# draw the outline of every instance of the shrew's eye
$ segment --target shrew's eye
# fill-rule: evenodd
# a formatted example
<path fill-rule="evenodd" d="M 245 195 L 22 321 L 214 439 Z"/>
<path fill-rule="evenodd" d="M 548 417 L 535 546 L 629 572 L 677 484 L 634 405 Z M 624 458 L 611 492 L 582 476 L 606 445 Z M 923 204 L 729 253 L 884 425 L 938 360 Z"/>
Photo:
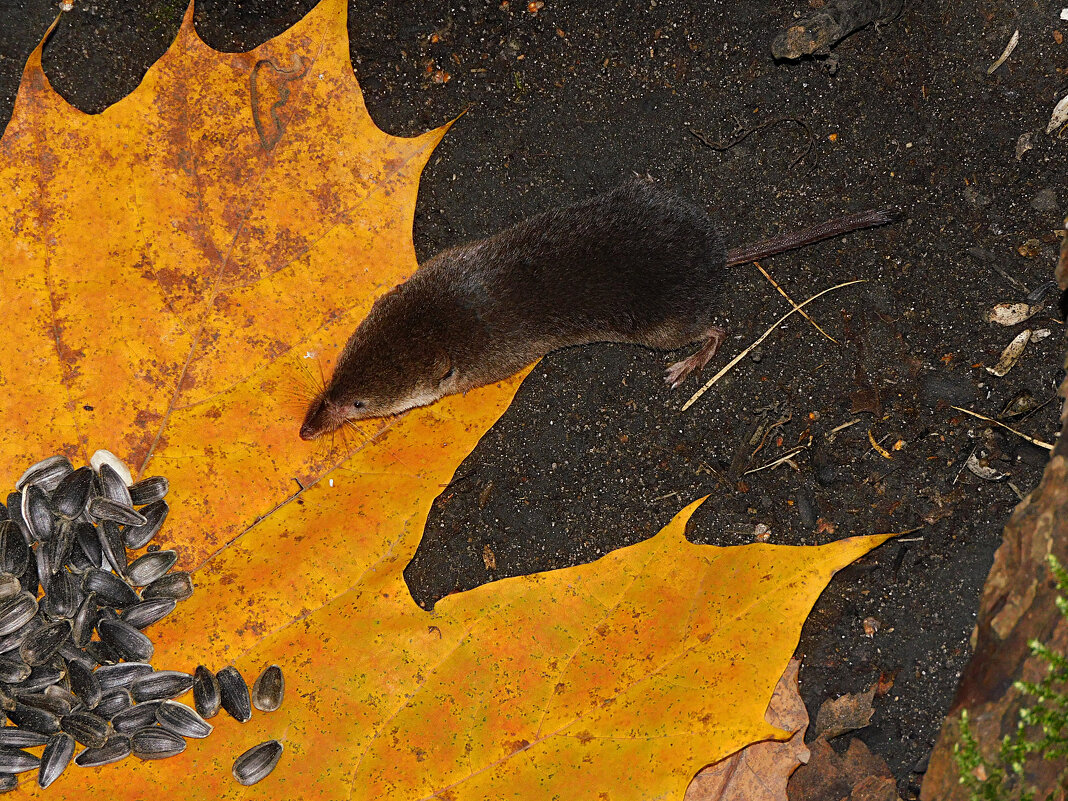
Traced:
<path fill-rule="evenodd" d="M 454 376 L 455 372 L 455 368 L 450 368 L 441 378 L 442 381 L 446 380 Z"/>
<path fill-rule="evenodd" d="M 354 409 L 358 409 L 363 407 L 365 402 L 357 400 L 352 403 L 352 408 Z"/>

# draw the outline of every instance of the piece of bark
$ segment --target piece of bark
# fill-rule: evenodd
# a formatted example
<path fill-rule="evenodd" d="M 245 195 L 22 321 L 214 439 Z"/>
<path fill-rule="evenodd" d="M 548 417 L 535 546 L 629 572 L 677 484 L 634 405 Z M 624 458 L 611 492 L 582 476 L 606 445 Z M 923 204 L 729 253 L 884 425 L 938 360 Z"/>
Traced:
<path fill-rule="evenodd" d="M 832 0 L 826 5 L 811 15 L 793 23 L 777 36 L 772 45 L 773 56 L 778 59 L 798 59 L 804 56 L 829 55 L 832 46 L 852 33 L 876 21 L 890 21 L 901 11 L 903 0 Z"/>
<path fill-rule="evenodd" d="M 819 708 L 814 729 L 814 735 L 829 740 L 846 732 L 866 727 L 869 723 L 874 712 L 872 704 L 877 684 L 873 684 L 871 688 L 863 693 L 847 694 L 835 699 L 825 700 Z"/>
<path fill-rule="evenodd" d="M 1001 738 L 1015 731 L 1021 706 L 1034 704 L 1034 699 L 1017 691 L 1012 685 L 1019 680 L 1037 682 L 1048 672 L 1045 660 L 1032 656 L 1028 643 L 1034 638 L 1063 653 L 1068 647 L 1068 625 L 1056 607 L 1057 590 L 1046 560 L 1051 553 L 1068 566 L 1068 407 L 1062 405 L 1062 430 L 1038 487 L 1016 508 L 1007 526 L 982 592 L 977 627 L 973 634 L 974 654 L 964 672 L 929 763 L 921 791 L 923 801 L 965 801 L 969 795 L 960 782 L 952 747 L 959 741 L 961 709 L 968 709 L 971 730 L 985 759 L 997 765 Z M 1035 758 L 1026 764 L 1025 781 L 1037 788 L 1037 798 L 1043 798 L 1057 789 L 1064 764 Z M 1068 392 L 1068 380 L 1059 389 L 1062 399 Z"/>
<path fill-rule="evenodd" d="M 704 769 L 694 777 L 685 794 L 685 801 L 785 801 L 787 780 L 792 772 L 809 759 L 809 751 L 803 742 L 808 723 L 807 711 L 799 694 L 798 679 L 799 660 L 792 659 L 776 687 L 765 717 L 768 723 L 781 729 L 796 732 L 788 741 L 765 741 L 750 745 L 733 755 Z"/>
<path fill-rule="evenodd" d="M 861 740 L 855 738 L 851 740 L 846 751 L 840 756 L 823 737 L 810 744 L 811 756 L 807 764 L 797 769 L 791 777 L 788 785 L 787 794 L 789 801 L 898 801 L 896 783 L 885 761 L 873 754 Z"/>

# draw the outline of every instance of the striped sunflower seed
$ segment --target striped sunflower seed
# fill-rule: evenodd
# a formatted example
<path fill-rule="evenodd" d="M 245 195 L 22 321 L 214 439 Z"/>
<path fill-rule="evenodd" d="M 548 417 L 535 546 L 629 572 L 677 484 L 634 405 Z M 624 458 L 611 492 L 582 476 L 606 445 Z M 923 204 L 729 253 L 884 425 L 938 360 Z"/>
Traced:
<path fill-rule="evenodd" d="M 129 495 L 134 506 L 142 506 L 162 500 L 166 495 L 169 489 L 169 481 L 164 477 L 149 477 L 138 482 L 129 487 Z"/>
<path fill-rule="evenodd" d="M 174 698 L 188 691 L 193 686 L 193 677 L 187 673 L 176 671 L 157 671 L 139 678 L 130 685 L 131 694 L 134 700 L 138 702 L 167 699 Z"/>
<path fill-rule="evenodd" d="M 141 662 L 127 662 L 103 666 L 96 670 L 95 674 L 104 692 L 118 687 L 127 687 L 139 678 L 153 672 L 153 668 L 150 664 Z"/>
<path fill-rule="evenodd" d="M 126 507 L 134 506 L 127 483 L 111 464 L 103 464 L 97 472 L 103 497 Z"/>
<path fill-rule="evenodd" d="M 247 786 L 255 784 L 271 773 L 277 764 L 283 751 L 283 745 L 278 740 L 270 740 L 253 747 L 241 754 L 233 764 L 232 773 L 235 779 L 240 783 Z"/>
<path fill-rule="evenodd" d="M 8 748 L 0 748 L 0 773 L 14 774 L 36 769 L 40 763 L 40 759 L 32 754 L 18 749 Z"/>
<path fill-rule="evenodd" d="M 119 575 L 124 577 L 128 563 L 126 549 L 123 542 L 118 523 L 111 520 L 104 520 L 96 527 L 102 552 L 108 563 Z"/>
<path fill-rule="evenodd" d="M 33 541 L 47 541 L 53 535 L 55 527 L 55 514 L 47 495 L 41 487 L 36 485 L 30 485 L 22 495 L 22 515 Z"/>
<path fill-rule="evenodd" d="M 82 581 L 82 588 L 86 593 L 95 592 L 98 597 L 98 603 L 117 608 L 122 608 L 134 605 L 141 600 L 135 591 L 119 577 L 108 571 L 97 569 L 92 569 L 85 574 Z M 3 618 L 3 612 L 0 608 L 0 622 Z"/>
<path fill-rule="evenodd" d="M 71 691 L 77 696 L 87 709 L 94 709 L 100 702 L 103 692 L 100 682 L 95 673 L 80 662 L 68 661 L 68 675 Z"/>
<path fill-rule="evenodd" d="M 57 697 L 43 693 L 23 693 L 18 695 L 18 701 L 28 706 L 43 710 L 52 714 L 60 718 L 71 713 L 72 706 L 66 699 Z"/>
<path fill-rule="evenodd" d="M 72 643 L 79 648 L 83 648 L 88 645 L 99 616 L 96 601 L 96 593 L 90 591 L 82 599 L 72 618 Z"/>
<path fill-rule="evenodd" d="M 132 706 L 132 699 L 128 690 L 124 687 L 119 687 L 105 691 L 95 709 L 95 714 L 109 720 L 122 711 Z"/>
<path fill-rule="evenodd" d="M 193 690 L 194 702 L 197 712 L 204 718 L 214 717 L 219 711 L 221 704 L 221 698 L 219 682 L 214 673 L 204 666 L 198 666 L 195 671 L 193 681 Z"/>
<path fill-rule="evenodd" d="M 178 554 L 173 550 L 161 550 L 144 554 L 129 565 L 126 571 L 126 575 L 132 586 L 145 587 L 161 577 L 177 562 Z"/>
<path fill-rule="evenodd" d="M 110 498 L 97 496 L 91 499 L 88 506 L 88 513 L 97 520 L 111 520 L 124 525 L 133 526 L 142 526 L 148 522 L 144 515 L 134 509 L 130 505 L 121 503 Z"/>
<path fill-rule="evenodd" d="M 0 726 L 0 748 L 23 748 L 34 747 L 46 744 L 50 735 L 29 729 L 13 726 Z"/>
<path fill-rule="evenodd" d="M 10 634 L 20 629 L 36 615 L 38 607 L 37 598 L 28 592 L 24 592 L 5 602 L 0 607 L 0 636 Z"/>
<path fill-rule="evenodd" d="M 73 761 L 80 767 L 96 767 L 119 761 L 131 755 L 131 747 L 129 738 L 121 735 L 112 734 L 103 747 L 84 749 Z"/>
<path fill-rule="evenodd" d="M 150 701 L 136 704 L 116 714 L 111 721 L 113 729 L 122 734 L 131 735 L 141 729 L 152 726 L 156 723 L 156 711 L 162 702 L 158 701 Z"/>
<path fill-rule="evenodd" d="M 144 517 L 146 521 L 143 525 L 127 527 L 123 532 L 123 538 L 127 548 L 136 549 L 144 547 L 158 532 L 166 519 L 169 512 L 169 507 L 166 501 L 162 500 L 148 504 L 139 510 Z"/>
<path fill-rule="evenodd" d="M 68 458 L 59 454 L 42 460 L 29 467 L 16 482 L 16 490 L 20 491 L 30 484 L 40 485 L 44 490 L 49 492 L 56 488 L 65 476 L 73 471 L 73 467 Z"/>
<path fill-rule="evenodd" d="M 182 737 L 200 739 L 208 736 L 213 729 L 212 725 L 206 721 L 192 708 L 173 700 L 164 700 L 156 710 L 156 719 L 162 727 Z"/>
<path fill-rule="evenodd" d="M 56 512 L 60 517 L 71 520 L 79 516 L 87 507 L 92 487 L 94 473 L 90 467 L 82 467 L 66 475 L 60 482 L 52 493 L 52 501 Z"/>
<path fill-rule="evenodd" d="M 0 681 L 12 684 L 16 684 L 24 680 L 29 677 L 31 670 L 30 666 L 24 663 L 21 659 L 14 655 L 5 655 L 0 658 Z"/>
<path fill-rule="evenodd" d="M 29 558 L 29 549 L 27 543 L 15 524 L 10 521 L 2 521 L 0 525 L 0 570 L 17 578 L 24 573 Z"/>
<path fill-rule="evenodd" d="M 120 619 L 137 628 L 143 629 L 165 617 L 176 608 L 177 601 L 170 598 L 159 598 L 147 600 L 129 607 L 121 612 Z"/>
<path fill-rule="evenodd" d="M 38 783 L 42 788 L 46 788 L 58 778 L 71 762 L 75 748 L 75 740 L 70 734 L 63 732 L 58 732 L 51 737 L 42 754 L 39 768 Z"/>
<path fill-rule="evenodd" d="M 104 558 L 98 534 L 95 526 L 91 523 L 80 521 L 76 524 L 74 533 L 77 546 L 85 557 L 94 567 L 103 568 Z"/>
<path fill-rule="evenodd" d="M 14 708 L 6 712 L 8 719 L 17 726 L 50 735 L 59 730 L 59 722 L 57 717 L 49 712 L 16 701 Z"/>
<path fill-rule="evenodd" d="M 125 659 L 132 661 L 145 661 L 150 660 L 154 652 L 154 647 L 150 639 L 138 629 L 118 619 L 100 619 L 97 624 L 97 630 L 102 640 Z"/>
<path fill-rule="evenodd" d="M 64 642 L 68 640 L 71 634 L 71 624 L 69 620 L 62 619 L 43 626 L 24 640 L 19 649 L 19 654 L 25 663 L 32 666 L 40 665 L 50 660 Z"/>
<path fill-rule="evenodd" d="M 220 689 L 220 695 L 222 708 L 238 721 L 244 723 L 251 719 L 252 713 L 249 689 L 246 682 L 237 669 L 231 665 L 218 672 L 217 677 Z"/>
<path fill-rule="evenodd" d="M 190 574 L 183 571 L 177 571 L 163 576 L 157 579 L 144 588 L 142 592 L 142 598 L 146 599 L 159 598 L 172 598 L 178 601 L 187 600 L 193 594 L 193 586 Z"/>
<path fill-rule="evenodd" d="M 71 618 L 77 610 L 82 599 L 78 580 L 70 572 L 62 568 L 54 574 L 49 584 L 49 593 L 44 599 L 45 612 L 53 618 Z"/>
<path fill-rule="evenodd" d="M 98 715 L 87 712 L 82 712 L 67 715 L 60 719 L 61 730 L 73 736 L 75 740 L 89 748 L 99 748 L 105 745 L 111 732 L 111 728 L 108 721 Z"/>
<path fill-rule="evenodd" d="M 144 760 L 167 758 L 178 754 L 185 750 L 186 744 L 183 738 L 163 728 L 144 728 L 134 733 L 131 738 L 131 748 L 134 755 Z"/>

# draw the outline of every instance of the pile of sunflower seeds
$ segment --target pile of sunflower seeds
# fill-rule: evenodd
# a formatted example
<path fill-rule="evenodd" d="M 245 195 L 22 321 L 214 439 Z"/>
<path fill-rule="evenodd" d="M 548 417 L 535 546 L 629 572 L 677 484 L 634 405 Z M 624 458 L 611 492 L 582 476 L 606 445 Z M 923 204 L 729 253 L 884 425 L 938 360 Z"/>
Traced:
<path fill-rule="evenodd" d="M 253 705 L 266 712 L 280 707 L 284 693 L 284 679 L 277 665 L 264 670 L 250 693 L 244 678 L 232 666 L 215 673 L 200 665 L 194 674 L 152 667 L 153 644 L 143 630 L 169 614 L 194 591 L 189 573 L 173 570 L 178 553 L 150 544 L 168 516 L 167 479 L 153 476 L 134 483 L 127 467 L 109 451 L 96 451 L 87 467 L 75 468 L 65 456 L 55 456 L 32 465 L 0 508 L 0 707 L 12 725 L 0 726 L 0 793 L 17 787 L 19 773 L 36 770 L 41 788 L 51 785 L 71 763 L 85 767 L 109 764 L 133 755 L 145 759 L 162 759 L 185 751 L 186 738 L 205 738 L 214 728 L 206 721 L 222 708 L 241 723 L 251 719 Z M 268 775 L 281 757 L 282 744 L 272 739 L 245 752 L 234 762 L 233 775 L 241 784 L 253 784 Z M 192 689 L 195 709 L 173 699 Z M 147 549 L 131 561 L 127 550 Z M 40 756 L 23 749 L 45 746 Z"/>

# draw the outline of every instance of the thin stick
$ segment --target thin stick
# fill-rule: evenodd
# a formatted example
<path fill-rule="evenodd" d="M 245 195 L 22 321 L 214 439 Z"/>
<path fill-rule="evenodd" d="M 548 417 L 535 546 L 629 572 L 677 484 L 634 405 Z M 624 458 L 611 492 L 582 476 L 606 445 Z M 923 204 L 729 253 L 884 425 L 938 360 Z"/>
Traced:
<path fill-rule="evenodd" d="M 747 475 L 775 467 L 788 461 L 801 452 L 808 448 L 807 444 L 796 448 L 784 455 L 762 466 L 745 471 L 742 475 Z"/>
<path fill-rule="evenodd" d="M 758 261 L 753 261 L 754 265 L 783 297 L 809 322 L 822 334 L 828 339 L 838 345 L 838 341 L 831 336 L 823 329 L 804 311 L 800 311 L 798 306 L 784 290 L 760 264 Z"/>
<path fill-rule="evenodd" d="M 685 411 L 691 406 L 724 375 L 761 343 L 790 316 L 799 311 L 805 306 L 822 296 L 833 291 L 855 284 L 867 282 L 867 279 L 859 279 L 836 285 L 822 291 L 803 302 L 780 318 L 749 346 L 741 352 L 718 372 L 682 406 L 681 411 Z"/>
<path fill-rule="evenodd" d="M 1042 448 L 1052 451 L 1054 447 L 1052 444 L 1046 442 L 1032 437 L 995 419 L 986 416 L 963 408 L 952 405 L 949 407 L 974 417 L 992 423 L 1005 429 L 1031 443 Z"/>

